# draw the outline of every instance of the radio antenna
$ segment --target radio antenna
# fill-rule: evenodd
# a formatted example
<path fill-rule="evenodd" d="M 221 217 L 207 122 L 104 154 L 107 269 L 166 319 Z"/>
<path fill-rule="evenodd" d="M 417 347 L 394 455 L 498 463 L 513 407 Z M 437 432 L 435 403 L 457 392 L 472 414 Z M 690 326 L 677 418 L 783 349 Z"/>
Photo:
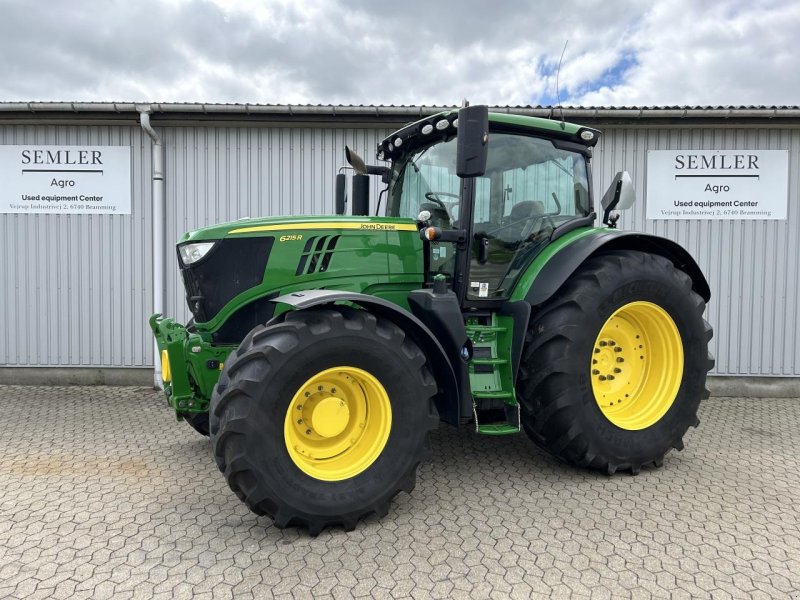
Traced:
<path fill-rule="evenodd" d="M 557 94 L 558 106 L 560 112 L 561 122 L 561 129 L 564 130 L 565 128 L 565 123 L 563 113 L 563 108 L 561 104 L 559 84 L 560 70 L 563 59 L 564 54 L 568 43 L 568 39 L 567 39 L 562 50 L 561 56 L 559 62 L 557 70 L 556 87 Z"/>

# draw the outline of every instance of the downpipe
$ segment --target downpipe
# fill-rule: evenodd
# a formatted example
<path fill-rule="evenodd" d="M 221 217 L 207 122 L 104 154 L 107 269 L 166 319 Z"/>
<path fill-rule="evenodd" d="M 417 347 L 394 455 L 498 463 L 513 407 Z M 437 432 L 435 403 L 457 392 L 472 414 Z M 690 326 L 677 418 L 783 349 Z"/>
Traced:
<path fill-rule="evenodd" d="M 152 221 L 153 225 L 152 270 L 153 303 L 152 312 L 163 314 L 165 303 L 165 225 L 166 215 L 164 165 L 164 158 L 162 141 L 150 123 L 150 106 L 139 109 L 141 127 L 152 141 Z M 163 389 L 163 385 L 160 353 L 157 344 L 154 339 L 154 389 Z"/>

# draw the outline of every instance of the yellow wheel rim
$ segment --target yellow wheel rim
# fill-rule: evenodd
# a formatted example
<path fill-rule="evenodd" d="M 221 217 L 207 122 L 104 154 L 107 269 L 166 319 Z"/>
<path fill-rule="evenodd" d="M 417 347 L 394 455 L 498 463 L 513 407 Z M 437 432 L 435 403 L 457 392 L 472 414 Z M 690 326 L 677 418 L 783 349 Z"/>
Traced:
<path fill-rule="evenodd" d="M 384 387 L 373 375 L 359 368 L 342 366 L 321 371 L 307 380 L 295 394 L 287 411 L 284 426 L 284 438 L 289 455 L 297 467 L 313 478 L 326 481 L 338 481 L 354 477 L 368 468 L 381 454 L 389 438 L 392 416 L 390 400 Z"/>
<path fill-rule="evenodd" d="M 650 302 L 639 301 L 626 304 L 613 313 L 605 323 L 596 339 L 591 360 L 591 378 L 594 397 L 604 416 L 614 425 L 627 430 L 641 430 L 650 427 L 665 415 L 675 400 L 682 380 L 684 360 L 682 340 L 674 321 L 664 309 Z"/>

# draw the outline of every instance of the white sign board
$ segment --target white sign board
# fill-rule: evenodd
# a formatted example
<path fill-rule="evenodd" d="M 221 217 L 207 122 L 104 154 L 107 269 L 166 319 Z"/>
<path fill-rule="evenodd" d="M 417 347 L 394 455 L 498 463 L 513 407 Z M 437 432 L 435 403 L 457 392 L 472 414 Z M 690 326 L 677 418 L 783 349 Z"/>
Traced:
<path fill-rule="evenodd" d="M 56 146 L 13 145 L 0 147 L 0 213 L 116 214 L 131 214 L 130 148 L 117 146 Z"/>
<path fill-rule="evenodd" d="M 786 219 L 788 199 L 788 150 L 659 150 L 647 152 L 646 219 Z"/>

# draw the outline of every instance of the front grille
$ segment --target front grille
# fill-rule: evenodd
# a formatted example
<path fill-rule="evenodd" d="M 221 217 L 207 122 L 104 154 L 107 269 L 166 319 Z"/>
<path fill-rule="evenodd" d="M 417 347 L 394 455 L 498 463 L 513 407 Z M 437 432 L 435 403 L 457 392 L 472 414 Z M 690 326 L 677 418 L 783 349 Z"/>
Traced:
<path fill-rule="evenodd" d="M 188 306 L 196 321 L 205 322 L 217 315 L 224 305 L 237 295 L 261 283 L 263 280 L 268 258 L 274 242 L 274 237 L 257 237 L 253 238 L 231 238 L 220 240 L 202 260 L 190 266 L 182 268 Z"/>
<path fill-rule="evenodd" d="M 278 294 L 272 293 L 243 306 L 231 315 L 213 335 L 213 342 L 220 344 L 239 344 L 250 331 L 258 325 L 264 325 L 273 317 L 275 305 L 272 301 Z"/>

